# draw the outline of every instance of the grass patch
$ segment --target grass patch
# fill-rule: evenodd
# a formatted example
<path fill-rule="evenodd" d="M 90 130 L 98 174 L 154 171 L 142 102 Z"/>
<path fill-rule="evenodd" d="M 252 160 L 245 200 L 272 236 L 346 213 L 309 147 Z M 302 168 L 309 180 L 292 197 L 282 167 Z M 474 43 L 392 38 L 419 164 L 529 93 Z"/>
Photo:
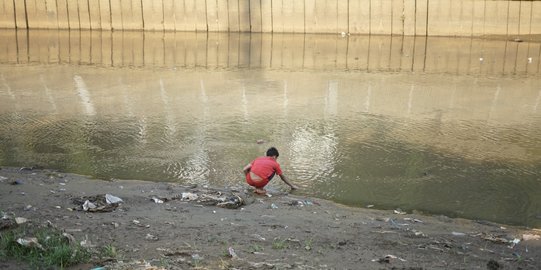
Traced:
<path fill-rule="evenodd" d="M 107 244 L 109 245 L 103 246 L 100 250 L 100 256 L 103 260 L 103 258 L 112 259 L 116 259 L 118 255 L 118 251 L 117 251 L 116 247 L 111 244 Z"/>
<path fill-rule="evenodd" d="M 62 268 L 80 263 L 88 262 L 91 256 L 90 252 L 76 243 L 70 243 L 69 239 L 63 235 L 59 230 L 48 228 L 33 228 L 29 226 L 21 226 L 10 230 L 3 231 L 0 237 L 0 258 L 11 259 L 26 262 L 36 268 L 58 267 Z M 17 242 L 18 239 L 24 239 L 29 237 L 36 238 L 39 245 L 32 245 L 24 246 Z"/>
<path fill-rule="evenodd" d="M 275 238 L 272 244 L 272 248 L 278 250 L 289 248 L 289 246 L 287 242 L 287 240 L 282 240 L 278 238 L 276 240 Z"/>

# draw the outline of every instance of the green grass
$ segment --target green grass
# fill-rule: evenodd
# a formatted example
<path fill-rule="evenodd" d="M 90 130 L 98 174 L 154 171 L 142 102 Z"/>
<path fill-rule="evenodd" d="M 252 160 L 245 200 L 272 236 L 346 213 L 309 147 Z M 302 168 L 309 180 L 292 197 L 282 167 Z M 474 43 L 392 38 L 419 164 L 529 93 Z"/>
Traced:
<path fill-rule="evenodd" d="M 33 228 L 29 226 L 21 226 L 14 229 L 3 231 L 0 237 L 0 258 L 11 259 L 26 262 L 35 268 L 43 268 L 58 267 L 62 268 L 84 262 L 88 262 L 91 256 L 90 252 L 76 243 L 70 243 L 68 239 L 62 235 L 62 232 L 49 228 Z M 18 238 L 35 237 L 43 248 L 23 246 L 16 242 Z"/>
<path fill-rule="evenodd" d="M 102 247 L 100 251 L 100 257 L 103 258 L 115 259 L 118 255 L 118 253 L 116 247 L 111 244 L 109 244 L 107 245 Z"/>
<path fill-rule="evenodd" d="M 275 238 L 272 244 L 272 248 L 278 250 L 289 248 L 289 246 L 287 242 L 287 240 L 282 240 L 278 238 L 276 240 Z"/>

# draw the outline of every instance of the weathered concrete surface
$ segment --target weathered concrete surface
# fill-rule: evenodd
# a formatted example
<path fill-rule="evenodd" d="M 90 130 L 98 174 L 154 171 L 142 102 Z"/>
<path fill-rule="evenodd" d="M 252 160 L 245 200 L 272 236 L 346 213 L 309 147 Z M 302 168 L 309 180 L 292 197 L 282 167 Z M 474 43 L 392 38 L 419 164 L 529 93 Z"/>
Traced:
<path fill-rule="evenodd" d="M 211 0 L 207 1 L 187 0 L 56 0 L 41 1 L 31 0 L 0 0 L 0 28 L 122 30 L 240 32 L 311 33 L 337 33 L 398 35 L 459 36 L 501 35 L 520 36 L 541 34 L 541 1 L 441 0 L 437 1 L 421 0 L 267 0 Z"/>

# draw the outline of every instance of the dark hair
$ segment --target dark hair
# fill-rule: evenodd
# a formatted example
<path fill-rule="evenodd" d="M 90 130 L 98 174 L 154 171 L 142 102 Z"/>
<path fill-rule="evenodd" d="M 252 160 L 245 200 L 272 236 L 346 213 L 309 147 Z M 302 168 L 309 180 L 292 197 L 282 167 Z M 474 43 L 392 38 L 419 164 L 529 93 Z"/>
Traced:
<path fill-rule="evenodd" d="M 279 152 L 278 151 L 275 147 L 272 147 L 268 149 L 266 153 L 266 156 L 274 156 L 278 157 L 279 156 Z"/>

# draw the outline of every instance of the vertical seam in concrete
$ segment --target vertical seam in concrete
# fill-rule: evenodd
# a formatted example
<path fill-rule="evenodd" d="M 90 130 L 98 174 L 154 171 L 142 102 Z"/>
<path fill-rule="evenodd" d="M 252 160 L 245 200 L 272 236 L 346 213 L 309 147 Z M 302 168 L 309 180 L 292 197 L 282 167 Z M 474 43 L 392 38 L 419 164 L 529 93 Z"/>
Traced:
<path fill-rule="evenodd" d="M 371 24 L 372 26 L 372 0 L 369 0 L 369 25 L 368 34 L 371 35 L 372 33 Z"/>
<path fill-rule="evenodd" d="M 393 34 L 394 18 L 394 13 L 393 2 L 395 1 L 391 1 L 391 12 L 390 29 L 390 36 L 394 35 Z M 391 39 L 391 47 L 392 45 L 392 37 Z"/>
<path fill-rule="evenodd" d="M 429 18 L 429 14 L 430 0 L 427 0 L 426 16 L 425 31 L 425 36 L 428 37 L 428 32 Z M 425 47 L 425 54 L 426 52 L 426 45 Z M 425 63 L 426 61 L 426 55 L 425 57 Z M 424 71 L 424 66 L 423 69 Z M 425 42 L 426 44 L 426 41 Z"/>
<path fill-rule="evenodd" d="M 241 27 L 241 18 L 240 5 L 240 1 L 237 1 L 237 19 L 239 28 L 238 31 L 239 33 L 242 32 Z M 236 60 L 240 61 L 240 56 L 239 54 L 239 59 Z M 240 43 L 240 37 L 239 39 L 239 45 Z M 240 51 L 238 52 L 240 55 Z M 240 48 L 238 49 L 240 50 Z"/>
<path fill-rule="evenodd" d="M 349 35 L 350 31 L 350 0 L 347 0 L 347 32 Z M 346 50 L 346 68 L 347 66 L 347 48 Z M 348 47 L 349 45 L 349 39 L 348 41 Z"/>
<path fill-rule="evenodd" d="M 521 28 L 521 19 L 522 3 L 524 2 L 520 1 L 519 3 L 518 22 L 518 27 L 517 32 L 519 37 L 521 32 L 521 30 L 520 32 Z M 518 45 L 517 48 L 518 50 Z M 516 68 L 516 65 L 515 66 Z"/>
<path fill-rule="evenodd" d="M 66 8 L 66 12 L 68 23 L 67 21 L 68 25 L 68 30 L 72 29 L 71 28 L 71 24 L 69 10 L 69 6 L 68 1 L 65 1 Z"/>
<path fill-rule="evenodd" d="M 226 3 L 227 20 L 228 24 L 227 22 L 227 27 L 228 31 L 226 32 L 231 32 L 230 20 L 229 13 L 229 0 L 227 0 Z M 229 46 L 229 41 L 228 44 Z M 229 54 L 229 49 L 228 52 Z M 229 62 L 228 63 L 229 65 Z"/>
<path fill-rule="evenodd" d="M 13 8 L 14 18 L 15 28 L 17 31 L 18 27 L 17 22 L 17 18 L 16 5 L 15 0 L 13 0 Z"/>
<path fill-rule="evenodd" d="M 274 33 L 274 23 L 273 16 L 274 18 L 273 7 L 273 0 L 270 1 L 271 7 L 271 11 L 270 9 L 271 17 L 270 15 L 271 19 L 270 17 L 271 23 L 271 28 L 270 32 L 273 33 Z M 271 54 L 271 60 L 272 58 L 272 52 Z M 272 43 L 272 39 L 271 37 L 271 41 Z M 271 43 L 271 47 L 272 49 L 272 45 Z"/>
<path fill-rule="evenodd" d="M 125 28 L 124 25 L 123 14 L 124 16 L 122 1 L 123 0 L 119 0 L 120 12 L 120 20 L 121 24 L 120 25 L 122 30 L 126 29 Z M 111 12 L 112 14 L 112 9 Z M 111 22 L 112 24 L 112 21 Z"/>
<path fill-rule="evenodd" d="M 80 13 L 79 5 L 79 1 L 77 1 L 77 15 L 79 24 L 78 29 L 81 30 L 81 26 Z"/>
<path fill-rule="evenodd" d="M 530 6 L 530 16 L 529 27 L 528 34 L 531 35 L 532 21 L 533 15 L 534 3 L 532 2 Z"/>
<path fill-rule="evenodd" d="M 27 0 L 24 0 L 24 4 L 25 16 L 26 28 L 29 29 L 28 19 L 27 4 Z"/>
<path fill-rule="evenodd" d="M 55 1 L 56 10 L 57 14 L 57 27 L 59 30 L 60 26 L 58 16 L 59 11 L 58 6 L 58 1 Z"/>
<path fill-rule="evenodd" d="M 471 22 L 470 33 L 470 37 L 473 37 L 474 33 L 473 34 L 474 17 L 475 19 L 474 14 L 475 8 L 474 10 L 474 5 L 472 2 L 472 8 L 471 10 L 472 14 L 471 12 L 472 16 Z M 471 54 L 471 49 L 470 52 Z"/>
<path fill-rule="evenodd" d="M 303 33 L 306 34 L 306 0 L 304 0 L 303 3 Z M 304 50 L 303 52 L 303 68 L 304 66 Z M 305 44 L 305 38 L 304 36 L 303 40 L 304 46 Z"/>
<path fill-rule="evenodd" d="M 248 10 L 249 26 L 249 31 L 251 34 L 252 30 L 251 14 L 251 1 L 248 1 Z M 250 39 L 251 41 L 251 37 L 250 35 Z M 251 46 L 250 47 L 251 49 Z"/>
<path fill-rule="evenodd" d="M 402 22 L 402 40 L 404 39 L 404 35 L 406 32 L 406 0 L 402 0 L 402 16 L 401 14 L 400 19 Z M 402 42 L 402 49 L 404 46 L 404 42 Z M 402 58 L 399 59 L 402 61 Z"/>
<path fill-rule="evenodd" d="M 89 1 L 91 0 L 87 0 L 88 13 L 89 19 L 89 27 L 92 31 L 92 24 L 91 11 Z"/>
<path fill-rule="evenodd" d="M 161 1 L 162 5 L 161 4 L 162 10 L 162 18 L 161 22 L 162 26 L 162 31 L 165 31 L 166 26 L 165 25 L 165 5 L 164 1 Z M 165 64 L 165 50 L 164 52 L 164 57 L 163 59 Z M 165 48 L 165 41 L 163 41 L 164 46 L 163 44 L 164 50 Z M 206 7 L 206 0 L 205 1 L 205 9 Z"/>
<path fill-rule="evenodd" d="M 112 9 L 111 0 L 107 1 L 109 2 L 109 16 L 110 22 L 109 20 L 110 26 L 110 30 L 114 30 L 112 20 Z M 112 54 L 112 50 L 111 48 L 111 52 Z"/>
<path fill-rule="evenodd" d="M 143 0 L 140 0 L 141 4 L 141 13 L 142 27 L 143 29 L 142 30 L 146 29 L 145 28 L 144 11 L 143 4 Z M 143 58 L 144 56 L 144 43 L 143 45 Z M 143 60 L 143 66 L 144 64 L 144 58 Z M 144 39 L 144 34 L 143 37 Z"/>
<path fill-rule="evenodd" d="M 507 15 L 506 22 L 506 36 L 509 36 L 509 21 L 510 5 L 510 1 L 508 1 L 507 4 L 507 10 L 506 17 Z"/>
<path fill-rule="evenodd" d="M 98 4 L 99 16 L 98 20 L 99 18 L 99 29 L 102 30 L 103 30 L 102 22 L 101 13 L 102 9 L 101 8 L 101 1 L 98 0 L 97 2 Z M 101 40 L 101 36 L 100 34 L 100 38 Z"/>
<path fill-rule="evenodd" d="M 263 27 L 263 15 L 262 8 L 263 10 L 262 5 L 262 0 L 260 0 L 259 5 L 259 10 L 260 12 L 259 13 L 261 26 L 260 24 L 260 32 L 262 33 L 264 32 Z M 262 62 L 262 54 L 260 54 L 260 65 Z M 264 39 L 261 39 L 261 46 L 262 44 L 262 40 Z"/>
<path fill-rule="evenodd" d="M 414 37 L 417 36 L 417 15 L 416 17 L 417 13 L 417 0 L 415 0 L 414 3 L 414 28 L 413 26 L 414 30 Z M 412 68 L 413 70 L 413 65 Z"/>
<path fill-rule="evenodd" d="M 488 0 L 484 0 L 483 11 L 483 28 L 482 32 L 483 34 L 482 33 L 483 37 L 486 33 L 486 1 Z"/>

